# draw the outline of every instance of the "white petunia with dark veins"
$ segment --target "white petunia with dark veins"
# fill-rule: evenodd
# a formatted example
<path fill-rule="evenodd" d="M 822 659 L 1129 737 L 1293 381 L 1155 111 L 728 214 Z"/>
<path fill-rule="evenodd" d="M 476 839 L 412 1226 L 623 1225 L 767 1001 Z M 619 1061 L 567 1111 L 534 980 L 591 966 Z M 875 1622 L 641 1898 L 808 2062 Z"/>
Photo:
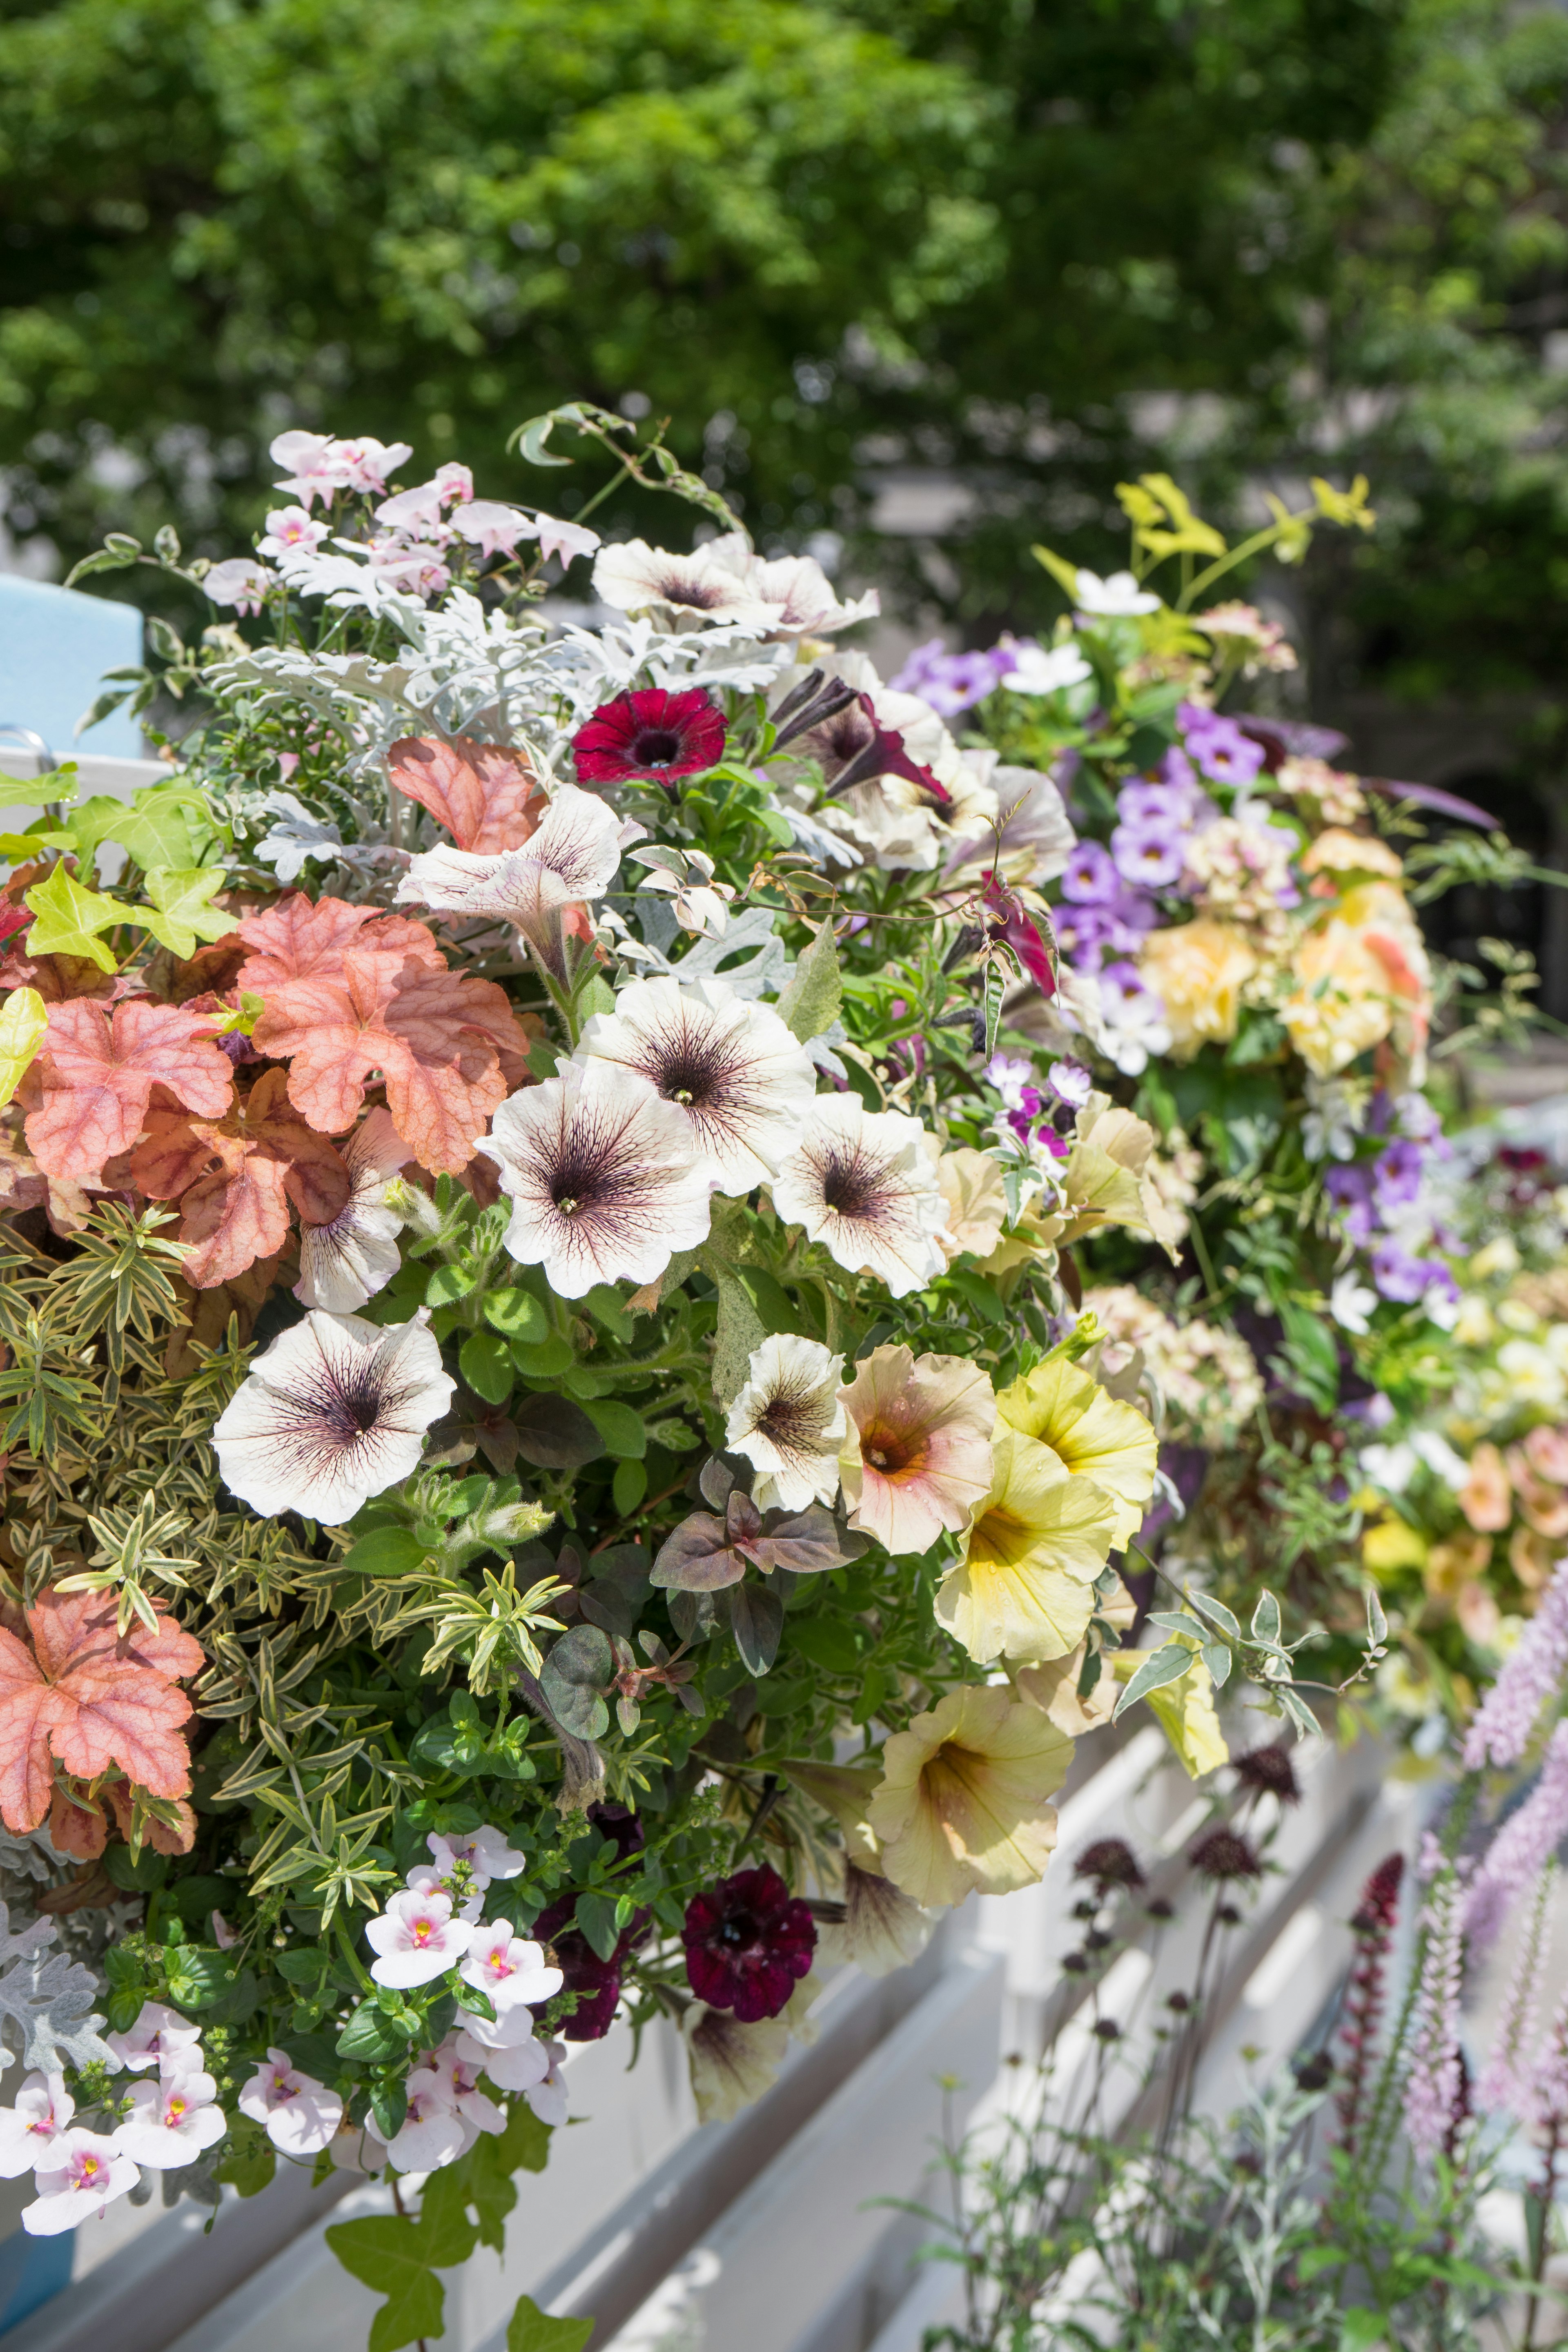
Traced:
<path fill-rule="evenodd" d="M 397 1241 L 403 1220 L 384 1202 L 387 1182 L 411 1157 L 387 1110 L 377 1107 L 340 1149 L 351 1175 L 353 1190 L 342 1210 L 325 1225 L 301 1225 L 300 1236 L 300 1277 L 293 1294 L 308 1307 L 340 1314 L 351 1313 L 384 1287 L 400 1268 Z"/>
<path fill-rule="evenodd" d="M 291 1509 L 324 1524 L 342 1525 L 369 1499 L 409 1475 L 419 1465 L 426 1432 L 448 1408 L 456 1383 L 442 1368 L 438 1347 L 423 1307 L 408 1323 L 384 1329 L 357 1317 L 313 1310 L 275 1339 L 259 1357 L 215 1427 L 214 1439 L 222 1477 L 231 1492 L 266 1516 Z"/>

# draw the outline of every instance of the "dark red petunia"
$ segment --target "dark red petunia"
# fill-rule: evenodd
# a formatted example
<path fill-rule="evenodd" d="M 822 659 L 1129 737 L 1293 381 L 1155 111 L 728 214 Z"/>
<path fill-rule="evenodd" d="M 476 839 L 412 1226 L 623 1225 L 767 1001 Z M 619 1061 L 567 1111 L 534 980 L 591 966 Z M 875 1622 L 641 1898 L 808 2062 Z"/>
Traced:
<path fill-rule="evenodd" d="M 542 1911 L 529 1932 L 534 1939 L 550 1948 L 563 1976 L 563 1990 L 578 1995 L 578 2008 L 554 2030 L 566 2041 L 582 2042 L 602 2038 L 609 2032 L 620 1997 L 622 1964 L 635 1946 L 646 1938 L 652 1916 L 646 1909 L 635 1914 L 608 1960 L 600 1958 L 579 1928 L 573 1925 L 576 1896 L 570 1893 Z M 542 2017 L 547 2004 L 534 2005 L 535 2017 Z"/>
<path fill-rule="evenodd" d="M 690 1899 L 682 1933 L 689 1980 L 696 1995 L 711 2008 L 731 2010 L 739 2022 L 752 2023 L 778 2015 L 786 2005 L 797 1981 L 810 1973 L 816 1940 L 816 1927 L 806 1902 L 792 1897 L 780 1875 L 768 1864 L 736 1873 Z"/>
<path fill-rule="evenodd" d="M 985 877 L 984 905 L 989 937 L 993 943 L 1004 944 L 1012 950 L 1022 968 L 1047 998 L 1056 995 L 1057 982 L 1050 945 L 1035 918 L 1011 888 L 1000 881 L 994 868 Z"/>
<path fill-rule="evenodd" d="M 930 804 L 940 808 L 951 805 L 951 795 L 930 768 L 913 760 L 900 731 L 885 727 L 878 718 L 871 696 L 862 691 L 845 703 L 836 704 L 825 719 L 802 731 L 786 726 L 782 740 L 791 740 L 799 732 L 800 747 L 815 757 L 822 767 L 826 789 L 830 796 L 890 773 L 919 786 Z"/>
<path fill-rule="evenodd" d="M 713 767 L 722 756 L 727 722 L 707 694 L 699 688 L 678 692 L 654 688 L 624 693 L 596 709 L 572 739 L 578 781 L 585 784 L 649 779 L 663 782 Z"/>

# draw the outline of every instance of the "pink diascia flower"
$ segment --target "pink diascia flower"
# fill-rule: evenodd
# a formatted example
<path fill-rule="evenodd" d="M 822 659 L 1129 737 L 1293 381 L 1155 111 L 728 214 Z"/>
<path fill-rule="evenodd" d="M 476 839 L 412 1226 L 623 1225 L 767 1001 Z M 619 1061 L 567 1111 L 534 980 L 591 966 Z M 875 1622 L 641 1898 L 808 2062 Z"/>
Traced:
<path fill-rule="evenodd" d="M 119 2150 L 113 2139 L 74 2126 L 60 2133 L 48 2148 L 45 2163 L 35 2173 L 40 2197 L 22 2212 L 23 2230 L 34 2236 L 54 2235 L 75 2229 L 84 2221 L 102 2216 L 110 2202 L 135 2187 L 141 2177 L 137 2163 Z"/>
<path fill-rule="evenodd" d="M 391 530 L 424 533 L 441 523 L 443 505 L 447 502 L 442 483 L 438 478 L 403 491 L 383 501 L 374 510 L 375 520 Z"/>
<path fill-rule="evenodd" d="M 455 1918 L 476 1927 L 482 1917 L 484 1901 L 483 1885 L 470 1885 L 465 1892 L 450 1871 L 444 1873 L 438 1864 L 416 1864 L 405 1875 L 405 1887 L 421 1895 L 445 1895 L 453 1902 Z"/>
<path fill-rule="evenodd" d="M 138 2163 L 165 2170 L 188 2165 L 224 2137 L 228 2124 L 224 2111 L 216 2105 L 216 2084 L 211 2076 L 196 2069 L 181 2068 L 163 2074 L 157 2083 L 141 2082 L 131 2092 L 131 2110 L 115 2133 L 115 2145 Z"/>
<path fill-rule="evenodd" d="M 444 2097 L 439 2079 L 430 2067 L 422 2067 L 410 2074 L 405 2085 L 407 2103 L 404 2121 L 391 2139 L 384 2143 L 388 2162 L 400 2173 L 435 2171 L 458 2159 L 479 2137 Z M 379 2139 L 373 2122 L 364 2126 L 368 2137 Z"/>
<path fill-rule="evenodd" d="M 509 2009 L 499 2007 L 493 2021 L 468 2011 L 454 2042 L 458 2053 L 470 2067 L 483 2072 L 497 2087 L 512 2092 L 528 2092 L 546 2079 L 550 2063 L 546 2048 L 535 2036 L 533 2016 L 526 2004 L 520 2003 Z"/>
<path fill-rule="evenodd" d="M 338 485 L 338 469 L 333 458 L 334 443 L 330 436 L 296 428 L 278 436 L 270 445 L 269 454 L 287 477 L 275 487 L 290 491 L 308 509 L 318 494 L 330 500 Z"/>
<path fill-rule="evenodd" d="M 238 2095 L 239 2111 L 262 2126 L 274 2147 L 288 2157 L 313 2156 L 330 2145 L 342 2122 L 344 2105 L 339 2095 L 293 2065 L 286 2051 L 269 2047 L 267 2059 Z"/>
<path fill-rule="evenodd" d="M 339 486 L 369 495 L 384 494 L 387 480 L 413 453 L 411 444 L 384 445 L 368 436 L 353 439 L 333 441 L 330 446 L 328 462 Z"/>
<path fill-rule="evenodd" d="M 527 2088 L 524 2095 L 530 2106 L 539 2120 L 552 2127 L 563 2125 L 568 2117 L 568 2100 L 563 2072 L 567 2045 L 558 2040 L 551 2040 L 542 2045 L 547 2069 L 540 2082 Z"/>
<path fill-rule="evenodd" d="M 475 1931 L 468 1922 L 455 1917 L 452 1898 L 444 1892 L 410 1889 L 390 1897 L 384 1912 L 366 1925 L 365 1937 L 378 1955 L 370 1971 L 376 1983 L 405 1990 L 432 1980 L 456 1965 L 466 1954 Z"/>
<path fill-rule="evenodd" d="M 584 525 L 559 520 L 539 510 L 535 515 L 534 523 L 543 556 L 558 555 L 564 567 L 577 557 L 594 553 L 602 543 L 598 534 Z"/>
<path fill-rule="evenodd" d="M 506 2128 L 506 2115 L 478 2086 L 483 2065 L 461 2050 L 461 2034 L 450 2034 L 426 2063 L 426 2069 L 435 2077 L 441 2095 L 475 2137 L 481 2132 L 499 2134 Z"/>
<path fill-rule="evenodd" d="M 562 1989 L 563 1971 L 546 1964 L 542 1945 L 516 1937 L 509 1922 L 503 1920 L 477 1929 L 458 1972 L 469 1983 L 487 1994 L 499 2012 L 517 2005 L 545 2002 Z"/>
<path fill-rule="evenodd" d="M 503 1833 L 487 1823 L 469 1832 L 429 1833 L 426 1842 L 438 1870 L 447 1877 L 460 1865 L 466 1866 L 474 1887 L 483 1890 L 494 1880 L 510 1880 L 520 1875 L 525 1865 L 526 1855 L 510 1846 Z"/>
<path fill-rule="evenodd" d="M 462 540 L 478 547 L 482 558 L 500 552 L 513 554 L 520 538 L 534 536 L 535 527 L 528 517 L 510 507 L 494 500 L 470 500 L 454 518 L 456 530 Z"/>
<path fill-rule="evenodd" d="M 216 604 L 232 606 L 241 616 L 258 614 L 270 589 L 278 584 L 279 575 L 258 559 L 236 558 L 211 565 L 201 582 L 205 594 Z"/>
<path fill-rule="evenodd" d="M 447 461 L 437 467 L 434 480 L 444 502 L 447 505 L 472 502 L 474 495 L 473 478 L 469 467 L 457 461 Z"/>
<path fill-rule="evenodd" d="M 151 2000 L 145 2002 L 133 2026 L 126 2032 L 111 2032 L 104 2038 L 122 2066 L 132 2072 L 142 2072 L 183 2062 L 184 2053 L 197 2052 L 201 2030 L 162 2003 Z"/>
<path fill-rule="evenodd" d="M 65 2088 L 62 2074 L 34 2072 L 26 2077 L 13 2107 L 0 2109 L 0 2179 L 16 2179 L 50 2162 L 49 2149 L 71 2124 L 75 2103 Z"/>
<path fill-rule="evenodd" d="M 312 553 L 330 534 L 330 525 L 313 520 L 302 507 L 295 506 L 270 511 L 267 518 L 267 533 L 257 542 L 258 554 L 278 559 L 298 551 Z"/>

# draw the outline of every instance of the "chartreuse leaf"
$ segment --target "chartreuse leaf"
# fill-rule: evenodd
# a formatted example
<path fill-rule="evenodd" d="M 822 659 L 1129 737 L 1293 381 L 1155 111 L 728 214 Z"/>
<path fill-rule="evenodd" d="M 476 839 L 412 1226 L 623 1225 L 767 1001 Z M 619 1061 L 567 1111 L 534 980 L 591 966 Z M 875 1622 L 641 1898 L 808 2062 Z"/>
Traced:
<path fill-rule="evenodd" d="M 89 959 L 107 972 L 117 971 L 117 959 L 96 934 L 130 919 L 131 911 L 111 898 L 85 888 L 58 863 L 45 881 L 25 892 L 24 902 L 36 919 L 27 940 L 31 954 L 63 953 Z"/>
<path fill-rule="evenodd" d="M 1037 544 L 1031 547 L 1031 554 L 1048 572 L 1070 600 L 1076 603 L 1078 569 L 1042 545 Z"/>
<path fill-rule="evenodd" d="M 124 846 L 137 864 L 149 872 L 160 866 L 184 871 L 195 866 L 205 845 L 215 837 L 212 822 L 203 795 L 189 786 L 173 783 L 151 786 L 137 793 L 129 809 L 121 803 L 104 834 Z"/>
<path fill-rule="evenodd" d="M 144 908 L 126 909 L 127 919 L 142 926 L 164 947 L 183 961 L 194 955 L 197 940 L 214 941 L 234 931 L 236 918 L 209 903 L 228 878 L 221 867 L 191 867 L 180 869 L 163 867 L 147 872 L 146 889 L 155 912 Z"/>
<path fill-rule="evenodd" d="M 76 762 L 71 762 L 58 770 L 29 778 L 17 778 L 0 771 L 0 807 L 38 807 L 43 802 L 58 804 L 74 796 Z"/>
<path fill-rule="evenodd" d="M 14 990 L 0 1009 L 0 1106 L 10 1102 L 18 1083 L 34 1058 L 47 1028 L 47 1012 L 43 999 L 36 991 L 26 987 Z"/>
<path fill-rule="evenodd" d="M 582 2352 L 595 2325 L 592 2317 L 575 2318 L 553 2317 L 541 2312 L 531 2297 L 525 2294 L 520 2300 L 507 2331 L 507 2352 Z"/>

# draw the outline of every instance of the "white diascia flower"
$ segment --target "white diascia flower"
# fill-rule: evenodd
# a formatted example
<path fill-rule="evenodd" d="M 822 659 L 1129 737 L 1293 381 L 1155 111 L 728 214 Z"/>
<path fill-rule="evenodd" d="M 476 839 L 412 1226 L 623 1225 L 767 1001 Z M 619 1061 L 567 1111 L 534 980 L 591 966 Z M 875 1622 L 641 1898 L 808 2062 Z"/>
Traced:
<path fill-rule="evenodd" d="M 484 2070 L 480 2063 L 471 2062 L 460 2049 L 461 2035 L 450 2032 L 426 2063 L 426 2067 L 435 2078 L 441 2096 L 464 2123 L 469 2133 L 469 2146 L 479 2132 L 500 2133 L 506 2126 L 506 2114 L 478 2088 L 479 2076 Z"/>
<path fill-rule="evenodd" d="M 478 2137 L 445 2097 L 440 2078 L 430 2066 L 415 2069 L 405 2080 L 406 2105 L 404 2122 L 391 2139 L 384 2143 L 387 2159 L 400 2173 L 435 2171 L 460 2158 Z M 367 2120 L 365 2130 L 369 2137 L 380 2139 L 373 2120 Z"/>
<path fill-rule="evenodd" d="M 542 1945 L 516 1936 L 510 1922 L 502 1920 L 478 1928 L 458 1969 L 465 1980 L 488 1995 L 498 2011 L 521 2004 L 544 2003 L 561 1990 L 563 1979 L 561 1969 L 547 1965 Z"/>
<path fill-rule="evenodd" d="M 520 1876 L 526 1864 L 526 1854 L 510 1846 L 504 1833 L 487 1823 L 468 1832 L 428 1833 L 426 1843 L 437 1868 L 446 1877 L 463 1866 L 473 1887 L 482 1892 L 495 1880 L 508 1880 Z"/>
<path fill-rule="evenodd" d="M 71 2126 L 54 2138 L 34 2177 L 40 2196 L 22 2211 L 23 2229 L 31 2236 L 53 2235 L 75 2229 L 86 2221 L 101 2216 L 110 2202 L 135 2187 L 141 2177 L 136 2162 L 119 2149 L 114 2139 Z"/>
<path fill-rule="evenodd" d="M 352 1190 L 342 1210 L 328 1224 L 300 1227 L 300 1278 L 293 1294 L 307 1306 L 338 1314 L 351 1313 L 386 1286 L 400 1267 L 397 1236 L 403 1221 L 384 1203 L 385 1185 L 409 1156 L 387 1109 L 374 1108 L 341 1149 L 351 1176 Z"/>
<path fill-rule="evenodd" d="M 562 917 L 567 908 L 602 897 L 613 880 L 625 848 L 643 835 L 642 825 L 619 818 L 601 797 L 564 782 L 558 787 L 536 832 L 521 847 L 489 856 L 444 846 L 414 858 L 397 890 L 398 903 L 418 903 L 436 912 L 461 918 L 499 919 L 516 929 L 552 971 L 562 969 Z"/>
<path fill-rule="evenodd" d="M 699 1245 L 710 1233 L 710 1179 L 696 1162 L 686 1115 L 674 1105 L 661 1101 L 648 1083 L 603 1063 L 591 1071 L 570 1065 L 564 1076 L 520 1091 L 500 1106 L 480 1150 L 498 1161 L 501 1191 L 514 1202 L 505 1246 L 520 1263 L 542 1265 L 552 1290 L 563 1298 L 580 1298 L 598 1283 L 648 1283 L 662 1274 L 674 1254 Z"/>
<path fill-rule="evenodd" d="M 199 2062 L 200 2029 L 163 2004 L 152 2000 L 144 2003 L 133 2025 L 124 2032 L 112 2032 L 104 2038 L 123 2068 L 135 2073 Z"/>
<path fill-rule="evenodd" d="M 499 2006 L 493 2021 L 472 2011 L 464 2013 L 464 2021 L 456 2037 L 456 2048 L 471 2068 L 484 2073 L 499 2089 L 526 2093 L 545 2080 L 550 2063 L 547 2048 L 536 2037 L 531 2011 L 524 2001 L 505 2009 Z"/>
<path fill-rule="evenodd" d="M 286 2051 L 269 2047 L 266 2060 L 238 2095 L 237 2105 L 241 2112 L 263 2126 L 269 2140 L 286 2157 L 315 2156 L 331 2144 L 342 2120 L 343 2102 L 339 2095 L 293 2065 Z"/>
<path fill-rule="evenodd" d="M 617 993 L 615 1013 L 593 1015 L 584 1027 L 575 1057 L 578 1064 L 616 1066 L 646 1080 L 685 1118 L 698 1166 L 721 1193 L 742 1196 L 769 1178 L 795 1140 L 816 1088 L 812 1057 L 773 1009 L 741 998 L 721 978 L 700 978 L 689 986 L 668 977 L 633 981 Z"/>
<path fill-rule="evenodd" d="M 747 1379 L 729 1410 L 725 1444 L 753 1464 L 753 1498 L 759 1508 L 802 1511 L 815 1502 L 831 1503 L 839 1486 L 839 1450 L 847 1430 L 846 1409 L 839 1395 L 843 1359 L 817 1342 L 786 1333 L 768 1336 L 750 1356 Z"/>
<path fill-rule="evenodd" d="M 167 2170 L 195 2163 L 205 2149 L 216 2144 L 227 2129 L 227 2117 L 216 2103 L 216 2085 L 214 2078 L 194 2066 L 176 2066 L 154 2082 L 140 2082 L 132 2089 L 130 2112 L 115 2132 L 116 2146 L 140 2164 Z"/>
<path fill-rule="evenodd" d="M 602 549 L 595 561 L 593 577 L 594 590 L 603 602 L 624 611 L 662 610 L 680 618 L 737 623 L 766 633 L 774 626 L 773 607 L 703 550 L 692 555 L 677 555 L 636 540 Z"/>
<path fill-rule="evenodd" d="M 568 2101 L 563 2069 L 567 2053 L 565 2044 L 558 2040 L 551 2040 L 542 2044 L 546 2063 L 546 2071 L 542 2080 L 525 2089 L 524 2095 L 528 2104 L 539 2120 L 552 2127 L 559 2127 L 568 2121 Z"/>
<path fill-rule="evenodd" d="M 484 1904 L 483 1889 L 470 1883 L 465 1889 L 454 1874 L 442 1871 L 438 1864 L 416 1864 L 405 1874 L 405 1887 L 423 1896 L 441 1895 L 450 1897 L 457 1918 L 477 1927 L 482 1917 Z"/>
<path fill-rule="evenodd" d="M 1161 599 L 1156 595 L 1141 589 L 1131 571 L 1121 571 L 1102 579 L 1088 570 L 1079 569 L 1076 583 L 1076 602 L 1082 614 L 1103 617 L 1133 616 L 1158 610 Z"/>
<path fill-rule="evenodd" d="M 767 560 L 756 556 L 742 533 L 731 533 L 704 545 L 703 558 L 731 572 L 757 599 L 771 608 L 771 635 L 825 636 L 880 613 L 879 593 L 873 588 L 849 604 L 841 603 L 820 562 L 807 554 Z"/>
<path fill-rule="evenodd" d="M 405 1990 L 429 1981 L 454 1967 L 465 1955 L 476 1931 L 469 1923 L 454 1916 L 453 1900 L 442 1890 L 406 1889 L 389 1898 L 384 1912 L 367 1922 L 363 1935 L 378 1955 L 369 1972 L 377 1983 Z"/>
<path fill-rule="evenodd" d="M 947 1214 L 931 1139 L 920 1121 L 900 1113 L 868 1113 L 855 1096 L 818 1097 L 796 1149 L 784 1161 L 771 1186 L 774 1208 L 786 1223 L 799 1224 L 847 1270 L 875 1273 L 896 1297 L 906 1295 L 943 1272 L 947 1260 L 937 1238 Z"/>
<path fill-rule="evenodd" d="M 70 2125 L 75 2105 L 59 2073 L 33 2072 L 26 2077 L 12 2108 L 0 2108 L 0 2179 L 16 2179 L 50 2162 L 49 2150 Z"/>
<path fill-rule="evenodd" d="M 1033 644 L 1017 646 L 1012 669 L 1001 677 L 1001 685 L 1014 692 L 1028 696 L 1045 696 L 1083 683 L 1093 676 L 1092 668 L 1077 646 L 1070 642 L 1047 649 Z"/>
<path fill-rule="evenodd" d="M 425 1307 L 407 1323 L 383 1329 L 357 1317 L 314 1310 L 279 1335 L 253 1364 L 247 1379 L 214 1427 L 214 1440 L 223 1479 L 232 1492 L 267 1516 L 292 1509 L 322 1523 L 342 1525 L 371 1497 L 411 1474 L 419 1463 L 425 1433 L 449 1405 L 456 1383 L 444 1370 Z"/>

